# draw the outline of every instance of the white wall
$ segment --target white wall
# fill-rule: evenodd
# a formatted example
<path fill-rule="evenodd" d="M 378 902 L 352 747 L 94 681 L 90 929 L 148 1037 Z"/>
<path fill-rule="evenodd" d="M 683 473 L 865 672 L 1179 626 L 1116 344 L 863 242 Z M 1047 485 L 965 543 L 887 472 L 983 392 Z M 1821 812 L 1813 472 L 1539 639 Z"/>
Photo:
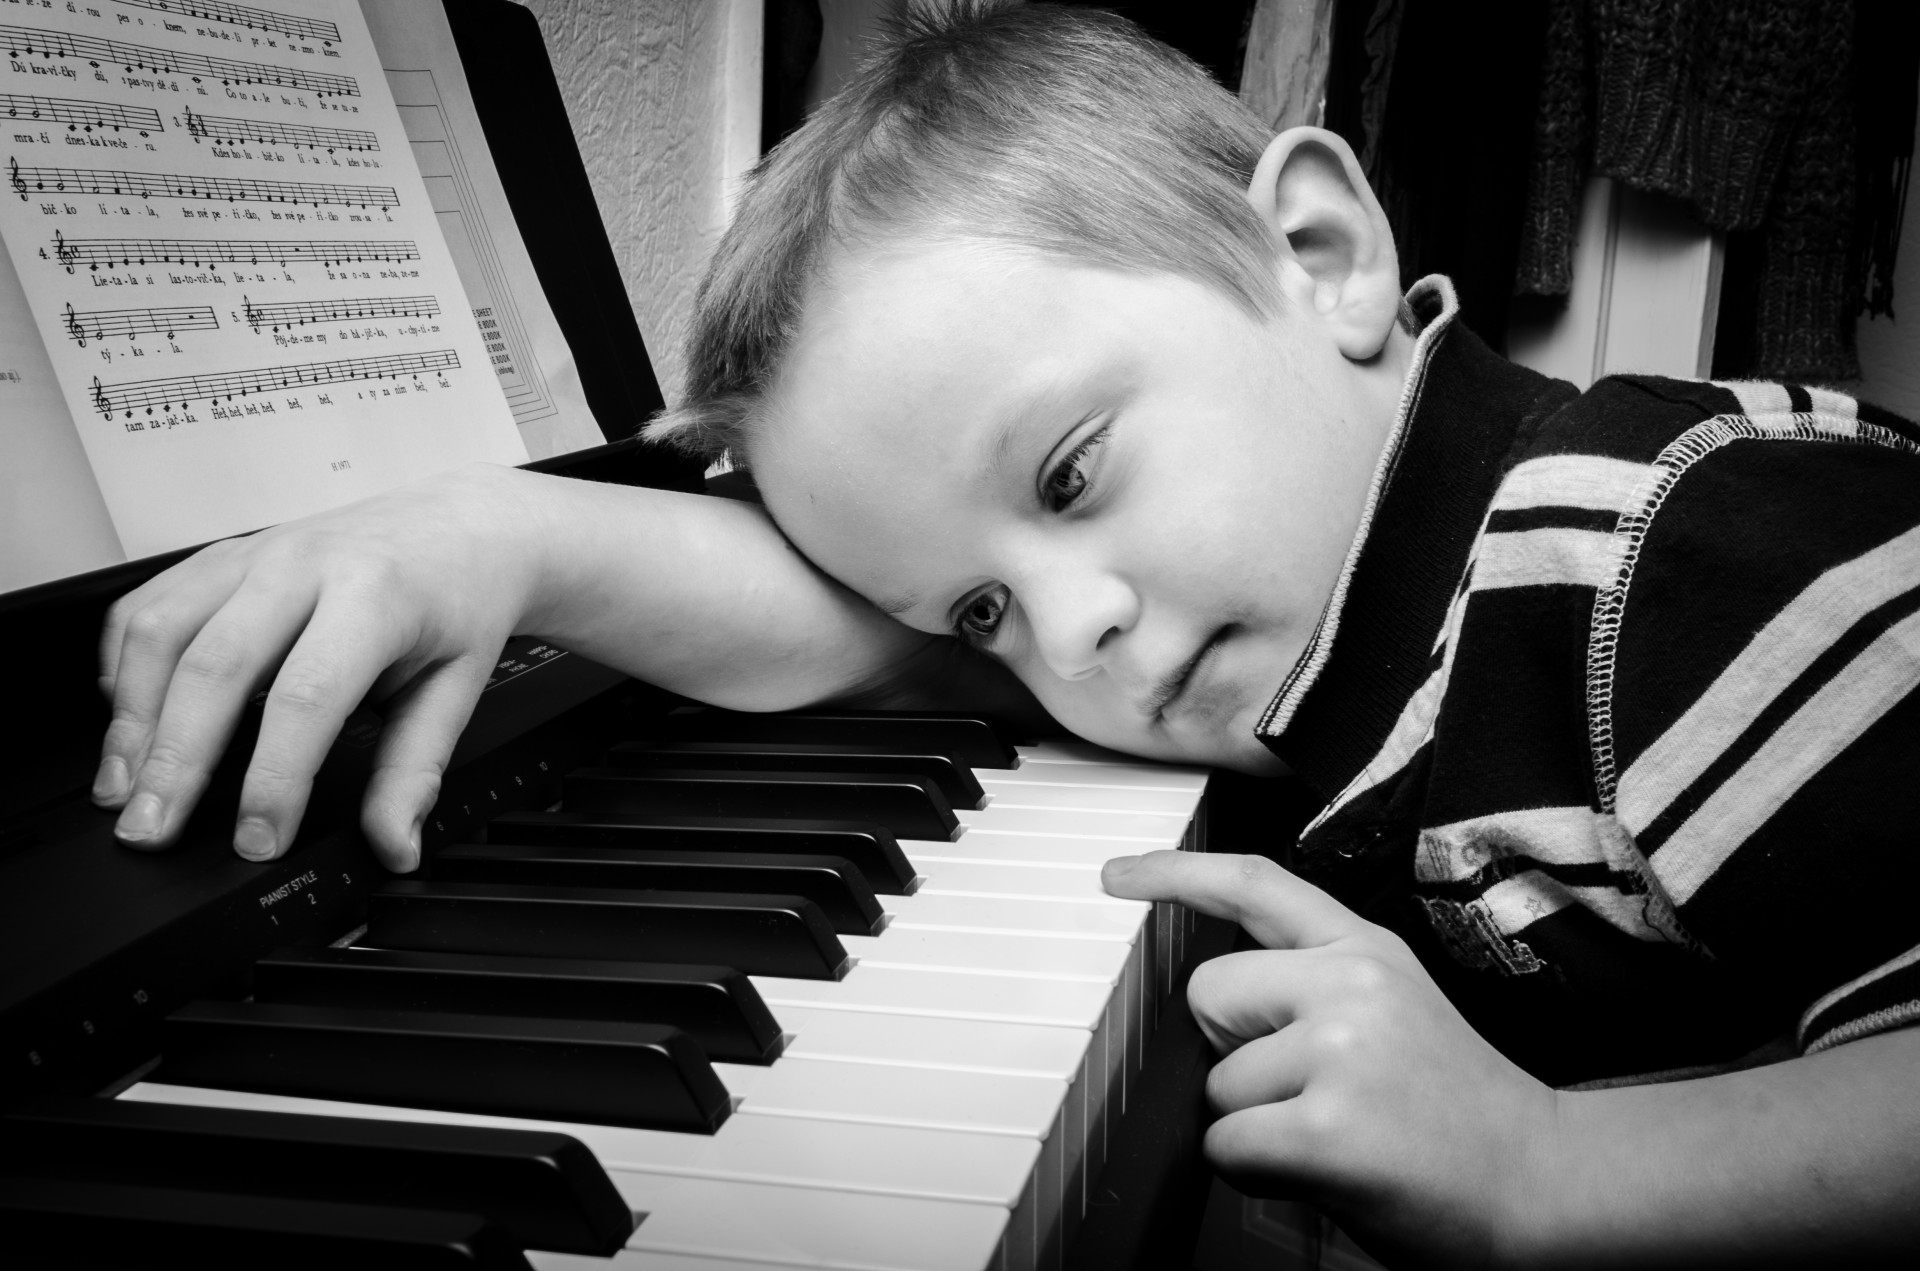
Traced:
<path fill-rule="evenodd" d="M 670 401 L 677 397 L 683 365 L 681 346 L 690 319 L 693 295 L 711 249 L 724 225 L 733 180 L 758 157 L 762 0 L 521 0 L 534 11 L 543 33 L 591 182 L 657 375 Z"/>

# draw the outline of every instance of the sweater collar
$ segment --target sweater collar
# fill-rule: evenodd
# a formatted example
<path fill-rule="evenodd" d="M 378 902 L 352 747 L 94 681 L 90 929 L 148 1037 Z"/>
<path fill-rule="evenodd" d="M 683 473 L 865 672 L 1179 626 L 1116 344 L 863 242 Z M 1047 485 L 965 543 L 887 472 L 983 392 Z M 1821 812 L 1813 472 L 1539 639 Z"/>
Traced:
<path fill-rule="evenodd" d="M 1532 426 L 1577 394 L 1571 386 L 1510 363 L 1493 352 L 1460 322 L 1451 282 L 1436 275 L 1414 285 L 1406 299 L 1419 332 L 1395 422 L 1374 473 L 1358 532 L 1309 644 L 1264 714 L 1256 732 L 1267 747 L 1329 800 L 1345 787 L 1379 748 L 1408 700 L 1424 681 L 1452 596 L 1510 452 Z"/>

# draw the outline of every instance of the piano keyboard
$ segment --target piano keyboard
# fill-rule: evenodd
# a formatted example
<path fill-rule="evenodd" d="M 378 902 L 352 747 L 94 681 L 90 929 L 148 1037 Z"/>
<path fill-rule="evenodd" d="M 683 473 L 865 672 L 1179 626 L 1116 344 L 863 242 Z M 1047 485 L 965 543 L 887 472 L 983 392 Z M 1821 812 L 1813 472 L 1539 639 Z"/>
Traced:
<path fill-rule="evenodd" d="M 852 963 L 839 979 L 750 976 L 785 1039 L 771 1064 L 714 1062 L 734 1109 L 713 1134 L 570 1121 L 542 1120 L 167 1083 L 164 1071 L 123 1091 L 121 1100 L 394 1121 L 563 1131 L 589 1147 L 640 1220 L 612 1265 L 637 1271 L 717 1271 L 772 1266 L 1023 1271 L 1061 1266 L 1081 1221 L 1164 1000 L 1182 970 L 1192 918 L 1184 911 L 1106 896 L 1098 872 L 1110 857 L 1164 848 L 1205 850 L 1204 771 L 1144 764 L 1064 740 L 1020 748 L 1017 768 L 973 768 L 985 806 L 957 809 L 951 837 L 899 840 L 915 881 L 908 895 L 877 894 L 884 920 L 874 933 L 837 935 Z M 529 1249 L 527 1259 L 538 1268 L 606 1267 L 603 1259 Z"/>

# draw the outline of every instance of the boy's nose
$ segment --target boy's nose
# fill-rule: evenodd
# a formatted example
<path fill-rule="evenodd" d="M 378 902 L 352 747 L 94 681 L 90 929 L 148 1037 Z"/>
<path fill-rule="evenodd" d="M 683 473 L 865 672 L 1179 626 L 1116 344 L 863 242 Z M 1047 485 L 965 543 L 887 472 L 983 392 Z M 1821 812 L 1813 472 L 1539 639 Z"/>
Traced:
<path fill-rule="evenodd" d="M 1068 680 L 1083 679 L 1101 669 L 1113 655 L 1117 643 L 1139 618 L 1139 599 L 1128 582 L 1106 571 L 1061 570 L 1036 579 L 1024 603 L 1036 645 L 1042 659 L 1055 676 Z"/>

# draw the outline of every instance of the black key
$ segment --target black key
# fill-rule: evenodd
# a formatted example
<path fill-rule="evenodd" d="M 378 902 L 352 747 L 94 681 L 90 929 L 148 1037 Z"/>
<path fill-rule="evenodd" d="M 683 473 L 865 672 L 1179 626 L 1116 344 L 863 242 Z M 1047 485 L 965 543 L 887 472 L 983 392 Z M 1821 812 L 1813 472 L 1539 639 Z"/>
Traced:
<path fill-rule="evenodd" d="M 851 962 L 819 907 L 798 896 L 665 892 L 401 880 L 385 884 L 369 895 L 369 926 L 363 942 L 373 947 L 525 956 L 732 966 L 746 973 L 812 979 L 839 979 Z"/>
<path fill-rule="evenodd" d="M 633 1021 L 677 1027 L 693 1038 L 713 1061 L 768 1064 L 782 1051 L 782 1031 L 747 976 L 728 967 L 522 957 L 359 948 L 280 950 L 257 961 L 254 968 L 254 1000 L 298 1004 L 451 1011 L 456 1013 Z"/>
<path fill-rule="evenodd" d="M 872 823 L 715 817 L 607 816 L 573 812 L 539 812 L 508 813 L 490 819 L 484 837 L 491 842 L 579 847 L 598 846 L 834 856 L 847 859 L 860 869 L 876 894 L 905 895 L 914 890 L 916 874 L 891 832 Z"/>
<path fill-rule="evenodd" d="M 873 747 L 852 745 L 684 740 L 680 741 L 620 743 L 607 753 L 606 764 L 611 767 L 669 769 L 705 768 L 893 773 L 908 773 L 933 779 L 954 808 L 982 807 L 985 793 L 971 769 L 943 753 L 892 753 Z"/>
<path fill-rule="evenodd" d="M 1005 769 L 1019 766 L 1016 752 L 986 721 L 961 715 L 897 712 L 766 714 L 721 711 L 710 708 L 682 708 L 659 719 L 658 736 L 689 740 L 850 744 L 901 753 L 941 753 L 967 767 Z"/>
<path fill-rule="evenodd" d="M 616 768 L 586 768 L 568 773 L 563 782 L 565 807 L 579 811 L 709 816 L 787 817 L 805 819 L 828 817 L 877 822 L 901 838 L 948 841 L 957 836 L 959 824 L 942 792 L 927 778 L 904 774 L 674 770 L 632 771 Z"/>
<path fill-rule="evenodd" d="M 137 1184 L 158 1179 L 181 1188 L 479 1213 L 522 1246 L 604 1256 L 620 1248 L 633 1228 L 633 1215 L 593 1154 L 575 1138 L 556 1132 L 305 1115 L 90 1098 L 47 1098 L 0 1119 L 0 1157 L 39 1176 Z"/>
<path fill-rule="evenodd" d="M 627 1022 L 547 1019 L 201 1000 L 180 1008 L 163 1021 L 161 1065 L 156 1081 L 309 1097 L 544 1119 L 711 1133 L 730 1115 L 730 1097 L 696 1042 L 674 1028 Z"/>
<path fill-rule="evenodd" d="M 792 895 L 803 896 L 818 905 L 837 934 L 876 936 L 885 926 L 885 915 L 863 875 L 843 858 L 684 851 L 675 849 L 567 848 L 488 843 L 451 845 L 433 856 L 430 873 L 435 881 L 518 883 L 551 886 Z"/>
<path fill-rule="evenodd" d="M 88 1268 L 255 1267 L 294 1271 L 527 1271 L 529 1264 L 515 1242 L 475 1214 L 63 1179 L 0 1177 L 0 1223 L 9 1267 L 71 1270 Z"/>

